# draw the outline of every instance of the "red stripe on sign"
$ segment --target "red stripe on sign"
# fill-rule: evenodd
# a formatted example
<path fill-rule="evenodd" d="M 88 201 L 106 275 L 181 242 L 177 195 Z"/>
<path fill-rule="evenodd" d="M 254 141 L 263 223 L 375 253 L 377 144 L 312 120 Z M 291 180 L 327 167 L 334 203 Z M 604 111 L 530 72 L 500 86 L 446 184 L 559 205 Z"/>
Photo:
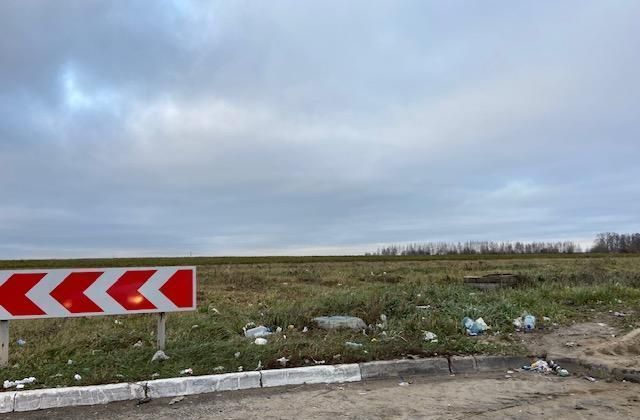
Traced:
<path fill-rule="evenodd" d="M 68 275 L 50 294 L 53 298 L 65 307 L 70 313 L 95 313 L 104 311 L 99 306 L 83 293 L 104 273 L 102 272 L 76 272 Z"/>
<path fill-rule="evenodd" d="M 138 271 L 126 271 L 106 292 L 123 307 L 128 310 L 149 310 L 158 309 L 150 301 L 139 292 L 139 290 L 157 270 L 140 270 Z"/>
<path fill-rule="evenodd" d="M 32 274 L 12 274 L 0 287 L 0 306 L 4 307 L 11 315 L 16 316 L 43 315 L 46 313 L 25 295 L 47 274 L 45 273 L 34 273 Z"/>
<path fill-rule="evenodd" d="M 159 290 L 179 308 L 189 308 L 193 306 L 193 270 L 177 270 Z"/>

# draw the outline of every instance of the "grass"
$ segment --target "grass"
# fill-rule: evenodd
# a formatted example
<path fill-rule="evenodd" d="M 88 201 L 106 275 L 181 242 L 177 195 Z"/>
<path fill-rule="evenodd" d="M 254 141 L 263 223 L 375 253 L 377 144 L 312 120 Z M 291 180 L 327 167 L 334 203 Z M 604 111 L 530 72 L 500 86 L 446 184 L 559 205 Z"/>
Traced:
<path fill-rule="evenodd" d="M 86 264 L 66 260 L 31 262 L 0 262 L 2 268 L 68 267 L 182 264 L 198 264 L 198 310 L 191 313 L 170 314 L 167 323 L 167 353 L 171 358 L 163 363 L 153 363 L 155 319 L 152 315 L 11 321 L 10 366 L 0 370 L 0 380 L 36 376 L 40 388 L 78 384 L 72 378 L 77 373 L 82 376 L 81 385 L 150 379 L 156 373 L 163 377 L 177 376 L 180 370 L 191 367 L 196 375 L 256 369 L 259 363 L 264 368 L 280 368 L 277 359 L 286 355 L 290 366 L 312 365 L 317 362 L 340 363 L 394 358 L 410 355 L 428 356 L 438 354 L 515 354 L 524 352 L 519 336 L 513 333 L 512 319 L 527 311 L 537 315 L 540 328 L 550 328 L 613 310 L 626 311 L 640 305 L 640 257 L 555 257 L 549 258 L 396 259 L 306 258 L 241 259 L 183 259 L 83 260 Z M 479 275 L 496 271 L 520 273 L 526 280 L 526 286 L 485 292 L 472 289 L 462 283 L 463 275 Z M 314 328 L 311 319 L 316 316 L 337 314 L 358 316 L 374 327 L 366 334 L 348 331 L 325 331 Z M 242 328 L 249 322 L 285 330 L 271 336 L 266 346 L 258 346 L 242 336 Z M 463 316 L 483 317 L 492 328 L 487 337 L 467 337 L 459 325 Z M 423 341 L 424 330 L 438 334 L 438 344 Z M 346 349 L 345 340 L 364 344 L 361 350 Z M 383 314 L 389 319 L 385 328 L 375 327 Z M 631 328 L 636 319 L 627 316 L 623 321 Z M 17 338 L 26 339 L 26 346 L 17 346 Z M 430 305 L 430 309 L 418 309 L 417 305 Z M 143 343 L 142 349 L 132 345 L 139 341 Z M 551 317 L 551 322 L 544 322 L 542 316 Z"/>

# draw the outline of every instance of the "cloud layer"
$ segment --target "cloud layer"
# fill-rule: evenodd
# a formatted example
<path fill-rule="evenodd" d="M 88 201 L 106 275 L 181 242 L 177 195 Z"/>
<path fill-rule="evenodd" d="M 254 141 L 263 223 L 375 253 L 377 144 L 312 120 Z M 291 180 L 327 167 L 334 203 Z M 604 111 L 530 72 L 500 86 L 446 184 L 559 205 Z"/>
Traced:
<path fill-rule="evenodd" d="M 373 249 L 380 243 L 441 240 L 590 240 L 597 231 L 640 231 L 640 142 L 640 85 L 636 81 L 640 66 L 640 4 L 634 1 L 504 2 L 442 1 L 195 2 L 23 1 L 1 1 L 0 7 L 0 258 L 205 254 L 210 255 L 358 253 Z"/>

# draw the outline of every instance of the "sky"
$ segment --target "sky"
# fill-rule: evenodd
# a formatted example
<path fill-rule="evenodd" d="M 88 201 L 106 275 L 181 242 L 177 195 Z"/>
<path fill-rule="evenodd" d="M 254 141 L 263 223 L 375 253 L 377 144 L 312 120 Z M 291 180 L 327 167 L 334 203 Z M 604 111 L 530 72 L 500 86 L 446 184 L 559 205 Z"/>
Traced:
<path fill-rule="evenodd" d="M 574 240 L 588 244 L 598 231 L 640 232 L 640 2 L 635 0 L 497 1 L 357 1 L 184 1 L 2 0 L 0 10 L 0 259 L 33 258 L 213 255 L 307 255 L 364 253 L 385 244 L 430 241 L 495 240 L 499 241 Z"/>

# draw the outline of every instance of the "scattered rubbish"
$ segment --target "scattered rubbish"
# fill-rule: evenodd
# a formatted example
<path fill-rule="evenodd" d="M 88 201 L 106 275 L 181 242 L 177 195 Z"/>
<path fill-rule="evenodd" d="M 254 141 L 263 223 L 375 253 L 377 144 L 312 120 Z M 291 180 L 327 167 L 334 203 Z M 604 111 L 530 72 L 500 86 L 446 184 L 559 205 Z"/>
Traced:
<path fill-rule="evenodd" d="M 618 299 L 616 299 L 616 301 L 618 304 L 622 304 L 624 302 L 622 300 Z"/>
<path fill-rule="evenodd" d="M 243 366 L 239 366 L 237 370 L 239 372 L 243 372 Z"/>
<path fill-rule="evenodd" d="M 476 336 L 484 333 L 488 328 L 487 324 L 485 322 L 481 317 L 475 320 L 475 321 L 468 317 L 463 318 L 463 326 L 467 332 L 468 335 L 472 336 Z"/>
<path fill-rule="evenodd" d="M 25 385 L 23 384 L 18 384 L 17 386 L 16 384 L 16 389 L 20 390 L 25 388 Z"/>
<path fill-rule="evenodd" d="M 381 314 L 380 317 L 381 322 L 375 325 L 377 326 L 377 327 L 382 329 L 386 328 L 387 324 L 387 317 L 385 314 Z"/>
<path fill-rule="evenodd" d="M 277 359 L 277 361 L 281 366 L 285 367 L 290 360 L 290 359 L 287 358 L 283 356 L 284 357 L 280 357 L 282 358 Z"/>
<path fill-rule="evenodd" d="M 208 312 L 213 313 L 219 315 L 220 313 L 221 312 L 212 305 L 209 305 L 208 310 Z"/>
<path fill-rule="evenodd" d="M 570 373 L 552 360 L 548 361 L 539 359 L 528 366 L 523 366 L 523 369 L 529 371 L 535 371 L 546 374 L 548 373 L 555 372 L 558 376 L 563 377 L 569 377 Z"/>
<path fill-rule="evenodd" d="M 200 328 L 199 327 L 199 325 L 197 324 L 195 324 L 191 326 L 192 331 L 194 329 Z"/>
<path fill-rule="evenodd" d="M 124 378 L 124 375 L 120 374 L 116 374 L 115 377 L 120 378 Z"/>
<path fill-rule="evenodd" d="M 260 359 L 259 361 L 256 368 L 253 370 L 257 371 L 262 370 L 263 367 Z"/>
<path fill-rule="evenodd" d="M 24 388 L 25 385 L 29 385 L 35 383 L 37 378 L 33 377 L 29 377 L 21 380 L 12 381 L 6 380 L 4 381 L 3 386 L 4 389 L 8 389 L 13 387 L 17 387 L 21 385 L 20 389 Z"/>
<path fill-rule="evenodd" d="M 597 323 L 598 326 L 603 327 L 607 327 L 607 324 L 603 323 Z"/>
<path fill-rule="evenodd" d="M 425 341 L 429 341 L 431 343 L 436 343 L 438 342 L 437 335 L 434 333 L 429 331 L 425 331 L 424 334 L 424 339 Z"/>
<path fill-rule="evenodd" d="M 597 379 L 591 376 L 585 376 L 585 379 L 591 382 L 597 382 Z"/>
<path fill-rule="evenodd" d="M 77 381 L 81 381 L 82 379 L 81 375 L 80 375 L 76 373 L 74 376 L 74 380 Z"/>
<path fill-rule="evenodd" d="M 20 346 L 24 346 L 26 344 L 26 340 L 25 340 L 21 338 L 17 340 L 17 345 Z"/>
<path fill-rule="evenodd" d="M 313 321 L 317 324 L 319 328 L 330 330 L 343 328 L 355 330 L 362 330 L 367 328 L 366 324 L 361 318 L 349 316 L 325 316 L 313 318 Z"/>
<path fill-rule="evenodd" d="M 177 396 L 170 400 L 169 405 L 173 405 L 180 402 L 184 400 L 185 397 L 183 396 Z"/>
<path fill-rule="evenodd" d="M 51 378 L 58 378 L 63 377 L 63 374 L 61 373 L 57 373 L 48 377 Z"/>
<path fill-rule="evenodd" d="M 278 326 L 276 329 L 276 333 L 281 333 L 283 331 L 282 327 Z"/>
<path fill-rule="evenodd" d="M 223 366 L 218 366 L 213 369 L 213 371 L 216 373 L 221 373 L 225 371 L 225 367 Z"/>
<path fill-rule="evenodd" d="M 505 373 L 509 374 L 513 374 L 516 373 L 512 370 L 509 370 Z"/>
<path fill-rule="evenodd" d="M 543 321 L 548 322 L 552 321 L 551 320 L 551 318 L 546 316 L 543 316 Z"/>
<path fill-rule="evenodd" d="M 431 305 L 418 305 L 417 304 L 416 309 L 427 310 L 431 308 Z"/>
<path fill-rule="evenodd" d="M 325 364 L 326 362 L 325 360 L 321 360 L 317 361 L 318 360 L 313 359 L 314 364 L 319 365 Z"/>
<path fill-rule="evenodd" d="M 348 341 L 346 342 L 345 343 L 345 347 L 352 349 L 360 349 L 364 346 L 361 344 Z"/>
<path fill-rule="evenodd" d="M 532 315 L 528 314 L 524 316 L 523 320 L 523 324 L 525 332 L 530 332 L 534 330 L 535 329 L 536 317 Z"/>
<path fill-rule="evenodd" d="M 160 377 L 160 374 L 158 373 L 153 373 L 151 376 L 152 379 L 155 379 Z"/>
<path fill-rule="evenodd" d="M 124 323 L 121 320 L 117 319 L 115 319 L 114 322 L 114 324 L 118 325 L 122 325 Z"/>
<path fill-rule="evenodd" d="M 257 345 L 265 345 L 267 344 L 267 340 L 264 338 L 258 337 L 260 338 L 256 338 L 254 342 Z"/>
<path fill-rule="evenodd" d="M 410 385 L 409 382 L 403 381 L 398 384 L 400 386 L 408 386 Z"/>
<path fill-rule="evenodd" d="M 291 324 L 286 327 L 290 330 L 294 330 L 295 328 L 295 326 Z"/>
<path fill-rule="evenodd" d="M 620 317 L 625 317 L 628 315 L 622 312 L 617 312 L 617 311 L 613 313 L 613 316 Z"/>
<path fill-rule="evenodd" d="M 141 348 L 143 346 L 143 342 L 140 340 L 138 341 L 134 344 L 133 345 L 134 348 Z"/>
<path fill-rule="evenodd" d="M 302 333 L 307 333 L 309 331 L 308 327 L 305 326 L 302 331 Z"/>
<path fill-rule="evenodd" d="M 244 328 L 244 333 L 245 337 L 254 338 L 265 337 L 271 335 L 272 333 L 270 329 L 262 325 L 257 327 L 249 329 Z"/>
<path fill-rule="evenodd" d="M 193 372 L 192 368 L 188 368 L 180 371 L 180 374 L 183 375 L 192 375 L 193 373 Z"/>
<path fill-rule="evenodd" d="M 237 360 L 241 355 L 241 354 L 240 352 L 236 352 L 235 354 L 234 352 L 234 356 Z"/>
<path fill-rule="evenodd" d="M 569 342 L 565 343 L 565 346 L 568 347 L 574 347 L 579 346 L 579 344 L 575 342 Z"/>
<path fill-rule="evenodd" d="M 67 365 L 72 365 L 74 363 L 73 360 L 69 359 L 67 362 Z"/>
<path fill-rule="evenodd" d="M 158 350 L 153 356 L 151 361 L 154 362 L 159 362 L 164 361 L 169 359 L 170 357 L 165 354 L 164 351 L 160 350 Z"/>
<path fill-rule="evenodd" d="M 528 314 L 523 314 L 523 315 L 513 320 L 513 324 L 517 331 L 524 329 L 525 332 L 532 332 L 535 328 L 536 319 L 535 316 Z"/>

